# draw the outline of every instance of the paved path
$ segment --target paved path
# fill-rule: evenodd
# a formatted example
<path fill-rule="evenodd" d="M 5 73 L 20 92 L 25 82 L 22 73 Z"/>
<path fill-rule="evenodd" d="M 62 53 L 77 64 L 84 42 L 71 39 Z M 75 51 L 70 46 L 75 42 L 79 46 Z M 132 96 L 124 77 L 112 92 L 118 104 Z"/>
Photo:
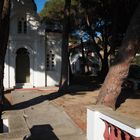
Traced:
<path fill-rule="evenodd" d="M 0 135 L 0 139 L 5 140 L 23 140 L 23 138 L 27 139 L 28 140 L 86 140 L 85 134 L 83 133 L 81 129 L 77 127 L 77 126 L 70 118 L 65 112 L 63 108 L 59 106 L 57 106 L 51 102 L 49 101 L 47 96 L 41 94 L 41 91 L 33 90 L 35 91 L 29 90 L 15 90 L 17 91 L 12 91 L 12 101 L 13 105 L 11 109 L 12 110 L 6 111 L 3 113 L 3 118 L 7 118 L 9 119 L 10 127 L 10 133 L 2 135 Z"/>

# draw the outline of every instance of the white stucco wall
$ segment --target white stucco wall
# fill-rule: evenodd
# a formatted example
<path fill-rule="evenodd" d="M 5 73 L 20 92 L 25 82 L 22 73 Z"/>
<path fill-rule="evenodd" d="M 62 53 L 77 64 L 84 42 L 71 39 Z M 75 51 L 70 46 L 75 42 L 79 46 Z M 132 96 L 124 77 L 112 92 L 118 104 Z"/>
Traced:
<path fill-rule="evenodd" d="M 45 36 L 45 26 L 41 25 L 38 19 L 38 17 L 35 10 L 35 6 L 32 0 L 24 0 L 17 2 L 17 0 L 12 0 L 11 12 L 10 25 L 10 33 L 8 46 L 5 61 L 4 80 L 4 84 L 5 88 L 12 88 L 17 87 L 26 88 L 39 87 L 52 86 L 59 85 L 61 70 L 61 54 L 62 38 L 62 33 L 47 32 L 46 39 Z M 30 66 L 30 78 L 29 83 L 16 83 L 16 61 L 17 51 L 21 48 L 25 48 L 29 54 Z M 18 33 L 18 23 L 19 19 L 26 19 L 27 25 L 27 33 Z M 53 69 L 48 69 L 46 64 L 47 58 L 47 54 L 51 51 L 51 52 L 54 56 Z"/>
<path fill-rule="evenodd" d="M 10 27 L 10 33 L 9 42 L 6 55 L 5 61 L 4 80 L 4 84 L 5 88 L 12 88 L 18 85 L 16 82 L 15 76 L 16 62 L 16 54 L 17 50 L 21 48 L 25 48 L 29 52 L 30 66 L 30 83 L 25 83 L 21 85 L 24 87 L 44 87 L 45 85 L 45 47 L 44 30 L 42 29 L 37 16 L 34 5 L 31 0 L 23 0 L 19 2 L 15 1 L 17 0 L 12 0 L 11 14 Z M 22 18 L 22 17 L 26 19 L 27 23 L 27 33 L 17 33 L 17 28 L 18 18 Z"/>
<path fill-rule="evenodd" d="M 35 51 L 36 49 L 34 60 L 34 86 L 37 87 L 45 87 L 45 42 L 44 38 L 39 38 L 38 40 L 34 41 Z"/>
<path fill-rule="evenodd" d="M 61 53 L 62 39 L 62 35 L 61 33 L 57 33 L 49 32 L 47 33 L 46 46 L 46 60 L 47 58 L 47 53 L 48 55 L 51 50 L 54 55 L 55 53 L 54 64 L 54 69 L 49 70 L 49 69 L 46 68 L 47 71 L 46 72 L 47 77 L 46 78 L 47 82 L 47 86 L 50 86 L 59 85 L 61 70 Z"/>

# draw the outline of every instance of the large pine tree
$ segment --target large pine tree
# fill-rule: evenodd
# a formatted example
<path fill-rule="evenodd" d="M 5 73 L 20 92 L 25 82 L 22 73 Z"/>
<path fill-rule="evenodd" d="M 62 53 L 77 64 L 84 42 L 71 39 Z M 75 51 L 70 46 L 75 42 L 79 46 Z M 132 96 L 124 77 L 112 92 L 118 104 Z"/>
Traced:
<path fill-rule="evenodd" d="M 0 127 L 0 131 L 2 131 L 2 122 L 1 118 L 2 108 L 3 102 L 4 88 L 3 84 L 4 74 L 4 63 L 6 51 L 8 39 L 9 33 L 9 26 L 10 10 L 10 0 L 1 0 L 0 3 L 0 122 L 1 120 Z"/>
<path fill-rule="evenodd" d="M 69 39 L 70 25 L 70 12 L 71 0 L 65 0 L 64 15 L 63 33 L 62 44 L 62 57 L 61 72 L 61 78 L 60 83 L 59 90 L 62 91 L 66 90 L 68 86 L 68 82 L 69 78 L 68 80 L 69 76 L 68 78 L 69 70 L 69 63 L 68 58 L 69 60 L 68 53 L 68 43 Z"/>
<path fill-rule="evenodd" d="M 140 44 L 140 3 L 136 10 L 129 25 L 124 39 L 116 57 L 115 60 L 114 64 L 111 67 L 107 75 L 103 85 L 101 88 L 97 101 L 97 104 L 102 104 L 110 107 L 114 109 L 115 109 L 115 105 L 117 98 L 119 95 L 121 91 L 121 86 L 128 74 L 129 69 L 131 62 L 133 59 L 136 53 L 137 52 L 138 52 Z"/>

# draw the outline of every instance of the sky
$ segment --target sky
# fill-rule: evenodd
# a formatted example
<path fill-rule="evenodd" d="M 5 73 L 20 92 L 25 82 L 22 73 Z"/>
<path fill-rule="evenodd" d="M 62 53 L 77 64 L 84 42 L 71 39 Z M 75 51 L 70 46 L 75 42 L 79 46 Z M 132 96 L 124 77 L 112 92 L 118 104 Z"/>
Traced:
<path fill-rule="evenodd" d="M 37 12 L 40 12 L 42 8 L 43 8 L 45 3 L 47 0 L 35 0 L 35 2 L 37 6 Z"/>

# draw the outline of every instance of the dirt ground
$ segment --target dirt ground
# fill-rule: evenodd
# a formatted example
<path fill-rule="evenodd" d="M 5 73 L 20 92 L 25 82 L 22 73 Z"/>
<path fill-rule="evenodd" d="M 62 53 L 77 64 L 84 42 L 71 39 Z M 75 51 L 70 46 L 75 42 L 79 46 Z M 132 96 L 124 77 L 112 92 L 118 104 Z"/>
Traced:
<path fill-rule="evenodd" d="M 56 99 L 51 102 L 53 102 L 63 107 L 65 110 L 77 125 L 85 132 L 86 132 L 86 112 L 87 106 L 94 104 L 95 104 L 99 91 L 99 89 L 98 89 L 94 91 L 84 91 L 78 92 L 74 94 L 67 94 Z M 136 94 L 132 93 L 135 95 L 129 97 L 124 101 L 116 111 L 122 113 L 124 113 L 124 116 L 128 116 L 137 120 L 138 118 L 140 122 L 140 94 Z"/>
<path fill-rule="evenodd" d="M 87 106 L 95 104 L 99 92 L 99 88 L 89 91 L 87 90 L 84 90 L 66 93 L 64 95 L 58 96 L 58 93 L 55 93 L 56 89 L 52 90 L 47 90 L 43 89 L 38 91 L 43 95 L 50 95 L 54 92 L 55 97 L 52 99 L 50 101 L 64 108 L 65 111 L 80 128 L 85 132 L 86 132 L 86 114 Z M 124 115 L 128 116 L 135 119 L 140 119 L 140 94 L 139 92 L 131 93 L 129 90 L 129 97 L 125 100 L 123 102 L 120 106 L 116 111 L 119 112 L 124 113 Z M 5 95 L 8 101 L 12 102 L 12 100 L 10 94 L 5 94 Z M 38 90 L 37 88 L 36 90 Z M 122 97 L 121 98 L 122 100 Z"/>
<path fill-rule="evenodd" d="M 98 95 L 98 90 L 97 90 L 93 92 L 90 91 L 78 92 L 74 94 L 65 94 L 65 95 L 58 98 L 52 101 L 53 102 L 58 105 L 62 106 L 65 110 L 67 113 L 72 119 L 82 130 L 86 132 L 86 110 L 88 105 L 95 104 L 97 95 Z"/>

